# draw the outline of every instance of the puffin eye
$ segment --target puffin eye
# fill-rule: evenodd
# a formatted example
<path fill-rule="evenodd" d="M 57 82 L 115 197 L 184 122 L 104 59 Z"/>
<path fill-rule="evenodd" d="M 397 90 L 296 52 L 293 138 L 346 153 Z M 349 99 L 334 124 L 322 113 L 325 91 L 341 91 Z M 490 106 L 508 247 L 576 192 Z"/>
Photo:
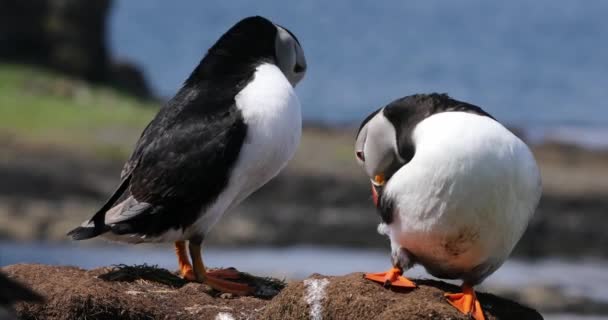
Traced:
<path fill-rule="evenodd" d="M 365 159 L 364 155 L 362 151 L 356 151 L 356 157 L 363 162 L 365 161 Z"/>

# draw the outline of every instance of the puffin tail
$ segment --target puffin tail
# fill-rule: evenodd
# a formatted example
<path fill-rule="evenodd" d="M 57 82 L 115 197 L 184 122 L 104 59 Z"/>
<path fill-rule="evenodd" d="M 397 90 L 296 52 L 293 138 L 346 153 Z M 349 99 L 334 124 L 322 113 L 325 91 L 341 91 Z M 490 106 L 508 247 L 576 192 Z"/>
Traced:
<path fill-rule="evenodd" d="M 100 209 L 95 214 L 91 219 L 86 221 L 80 226 L 68 232 L 67 235 L 74 240 L 83 240 L 93 238 L 102 234 L 110 230 L 111 228 L 105 224 L 105 215 L 107 211 L 113 207 L 116 202 L 123 194 L 128 187 L 131 176 L 130 174 L 125 177 L 119 186 L 112 195 Z"/>
<path fill-rule="evenodd" d="M 105 232 L 110 229 L 103 228 L 99 228 L 94 225 L 91 226 L 80 226 L 74 229 L 67 233 L 67 236 L 69 236 L 74 240 L 83 240 L 93 238 Z"/>

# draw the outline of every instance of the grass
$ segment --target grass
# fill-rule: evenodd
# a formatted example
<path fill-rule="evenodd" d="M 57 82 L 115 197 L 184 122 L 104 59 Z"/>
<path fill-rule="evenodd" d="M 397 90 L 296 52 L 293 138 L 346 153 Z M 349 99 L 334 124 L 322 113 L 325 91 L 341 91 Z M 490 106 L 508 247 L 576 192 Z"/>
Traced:
<path fill-rule="evenodd" d="M 31 67 L 15 65 L 0 64 L 0 136 L 9 136 L 21 143 L 44 145 L 56 145 L 68 148 L 77 148 L 81 151 L 90 152 L 102 157 L 123 157 L 127 155 L 140 133 L 156 112 L 158 105 L 150 102 L 145 102 L 108 88 L 90 85 L 82 81 Z"/>
<path fill-rule="evenodd" d="M 124 161 L 129 155 L 135 143 L 142 131 L 158 109 L 159 105 L 151 102 L 145 102 L 111 89 L 90 84 L 58 74 L 33 67 L 0 63 L 0 144 L 7 140 L 27 147 L 50 146 L 54 149 L 87 154 L 106 160 L 117 160 Z M 312 128 L 304 133 L 299 151 L 292 163 L 292 167 L 307 168 L 312 172 L 318 172 L 321 167 L 329 173 L 350 176 L 354 172 L 359 172 L 352 150 L 354 131 L 336 132 Z M 317 155 L 311 159 L 310 154 Z"/>

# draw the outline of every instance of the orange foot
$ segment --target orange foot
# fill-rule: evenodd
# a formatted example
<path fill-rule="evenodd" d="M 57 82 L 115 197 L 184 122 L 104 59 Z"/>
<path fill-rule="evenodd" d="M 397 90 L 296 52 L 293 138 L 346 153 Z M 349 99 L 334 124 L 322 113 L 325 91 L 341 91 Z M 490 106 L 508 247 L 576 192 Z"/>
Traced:
<path fill-rule="evenodd" d="M 241 296 L 248 295 L 254 293 L 255 288 L 251 287 L 246 284 L 225 280 L 228 279 L 239 279 L 240 275 L 238 271 L 232 268 L 207 271 L 203 263 L 199 244 L 193 244 L 191 249 L 186 249 L 185 241 L 179 241 L 175 243 L 176 252 L 178 259 L 178 263 L 181 277 L 188 281 L 193 281 L 203 283 L 220 292 L 230 293 Z M 192 254 L 193 266 L 188 259 L 188 250 Z"/>
<path fill-rule="evenodd" d="M 472 286 L 465 284 L 464 283 L 462 287 L 463 293 L 444 294 L 449 303 L 464 314 L 471 316 L 474 320 L 485 320 L 484 314 L 480 304 L 477 298 L 474 290 Z"/>
<path fill-rule="evenodd" d="M 188 252 L 185 241 L 176 241 L 175 244 L 175 249 L 178 260 L 179 272 L 181 277 L 186 280 L 190 281 L 194 281 L 196 278 L 193 268 L 189 261 Z"/>
<path fill-rule="evenodd" d="M 253 294 L 255 290 L 255 288 L 243 283 L 241 283 L 225 280 L 219 277 L 213 276 L 208 273 L 205 278 L 202 282 L 208 285 L 212 288 L 218 291 L 226 293 L 231 293 L 235 295 L 242 296 Z"/>
<path fill-rule="evenodd" d="M 394 267 L 386 272 L 376 273 L 369 273 L 364 275 L 365 278 L 374 281 L 381 283 L 386 287 L 392 287 L 412 288 L 416 288 L 416 284 L 410 280 L 402 276 L 402 271 L 398 268 Z"/>
<path fill-rule="evenodd" d="M 239 279 L 240 277 L 237 270 L 231 269 L 224 269 L 209 271 L 199 277 L 197 277 L 193 269 L 191 267 L 190 269 L 182 270 L 182 276 L 184 280 L 203 283 L 218 291 L 226 293 L 231 293 L 235 295 L 243 296 L 252 294 L 254 292 L 254 288 L 246 284 L 227 280 L 225 279 Z"/>
<path fill-rule="evenodd" d="M 237 270 L 233 268 L 227 268 L 225 269 L 220 269 L 208 270 L 207 274 L 214 277 L 224 279 L 231 279 L 233 280 L 242 278 L 241 277 L 240 272 Z"/>
<path fill-rule="evenodd" d="M 180 267 L 180 274 L 183 279 L 189 281 L 196 281 L 196 276 L 191 266 Z"/>

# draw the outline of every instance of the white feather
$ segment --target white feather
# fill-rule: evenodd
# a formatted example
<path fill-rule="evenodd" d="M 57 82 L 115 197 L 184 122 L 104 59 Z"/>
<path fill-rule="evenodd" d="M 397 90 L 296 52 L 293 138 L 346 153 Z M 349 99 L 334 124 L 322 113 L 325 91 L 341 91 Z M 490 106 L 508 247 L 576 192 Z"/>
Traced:
<path fill-rule="evenodd" d="M 187 229 L 171 229 L 157 237 L 143 237 L 136 235 L 115 235 L 111 233 L 105 233 L 103 237 L 111 241 L 136 243 L 145 242 L 169 242 L 189 239 L 191 236 L 206 235 L 224 213 L 234 207 L 278 174 L 293 156 L 299 144 L 301 133 L 301 115 L 300 104 L 293 88 L 278 67 L 273 64 L 262 64 L 256 68 L 253 79 L 239 92 L 235 98 L 236 105 L 240 110 L 247 126 L 247 134 L 246 138 L 230 176 L 227 186 L 212 204 L 204 208 L 200 218 Z M 213 180 L 206 183 L 215 183 Z"/>
<path fill-rule="evenodd" d="M 207 208 L 205 214 L 185 231 L 185 238 L 195 234 L 206 234 L 225 212 L 237 205 L 253 192 L 265 184 L 282 170 L 293 156 L 300 142 L 302 121 L 301 116 L 300 104 L 293 88 L 278 67 L 273 64 L 263 64 L 257 67 L 254 78 L 236 97 L 236 105 L 241 111 L 248 130 L 247 137 L 231 174 L 229 182 L 226 188 L 212 205 Z"/>
<path fill-rule="evenodd" d="M 186 229 L 171 229 L 155 237 L 149 237 L 131 234 L 127 235 L 118 235 L 108 232 L 101 236 L 107 240 L 130 243 L 153 242 L 170 242 L 188 239 L 193 236 L 206 235 L 224 213 L 237 205 L 279 173 L 293 156 L 300 142 L 302 126 L 300 104 L 293 87 L 278 67 L 273 64 L 266 63 L 257 67 L 252 81 L 247 84 L 235 97 L 236 105 L 240 110 L 247 126 L 247 135 L 236 163 L 231 173 L 227 186 L 212 204 L 204 208 L 200 218 L 192 225 Z M 111 216 L 106 223 L 112 223 L 121 219 Z M 92 226 L 92 222 L 86 220 L 82 226 Z M 217 183 L 212 180 L 205 183 Z M 120 204 L 117 208 L 122 208 Z"/>
<path fill-rule="evenodd" d="M 541 192 L 540 174 L 535 161 L 528 147 L 518 138 L 500 124 L 490 118 L 463 112 L 446 112 L 436 114 L 420 122 L 413 131 L 413 138 L 416 148 L 415 157 L 397 172 L 386 184 L 384 196 L 394 199 L 395 208 L 394 221 L 384 229 L 393 244 L 406 248 L 421 260 L 432 261 L 435 267 L 468 270 L 490 259 L 499 265 L 506 259 L 523 233 L 538 203 Z M 460 255 L 453 255 L 454 251 L 458 251 Z"/>

